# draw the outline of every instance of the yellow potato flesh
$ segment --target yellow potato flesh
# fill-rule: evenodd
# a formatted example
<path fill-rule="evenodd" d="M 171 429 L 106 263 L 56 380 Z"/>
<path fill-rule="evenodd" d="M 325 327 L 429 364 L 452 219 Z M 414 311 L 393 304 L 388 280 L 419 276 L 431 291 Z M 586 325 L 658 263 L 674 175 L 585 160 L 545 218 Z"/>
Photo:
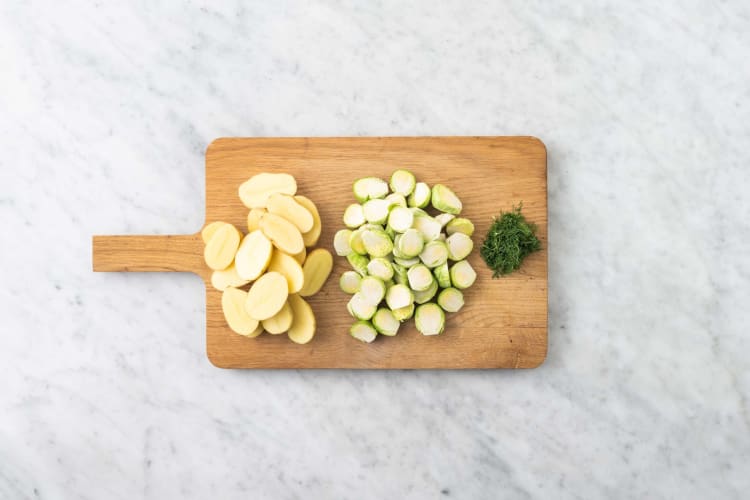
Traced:
<path fill-rule="evenodd" d="M 273 271 L 282 274 L 287 280 L 289 288 L 288 292 L 291 294 L 296 293 L 303 287 L 304 281 L 304 274 L 302 266 L 292 257 L 278 250 L 273 251 L 272 257 L 268 267 L 268 272 Z"/>
<path fill-rule="evenodd" d="M 218 227 L 204 248 L 204 258 L 207 265 L 214 270 L 222 270 L 227 268 L 232 262 L 239 246 L 240 242 L 240 233 L 235 227 L 230 224 Z"/>
<path fill-rule="evenodd" d="M 258 326 L 254 331 L 247 335 L 245 336 L 248 338 L 255 338 L 261 335 L 264 331 L 262 323 L 259 322 Z"/>
<path fill-rule="evenodd" d="M 245 305 L 248 293 L 235 288 L 227 288 L 222 295 L 222 309 L 228 325 L 235 332 L 241 335 L 249 336 L 253 334 L 259 325 L 258 320 L 251 318 L 245 310 Z"/>
<path fill-rule="evenodd" d="M 227 269 L 212 272 L 211 281 L 212 286 L 218 290 L 223 291 L 230 287 L 234 287 L 237 288 L 246 285 L 250 281 L 243 278 L 238 275 L 234 264 L 231 264 Z"/>
<path fill-rule="evenodd" d="M 244 237 L 235 257 L 235 265 L 237 273 L 241 278 L 252 281 L 258 278 L 266 269 L 270 261 L 273 249 L 271 243 L 259 229 Z"/>
<path fill-rule="evenodd" d="M 216 221 L 206 225 L 201 232 L 201 236 L 204 244 L 207 244 L 218 229 L 223 226 L 229 224 L 221 221 Z"/>
<path fill-rule="evenodd" d="M 249 211 L 247 219 L 248 233 L 252 232 L 259 229 L 259 225 L 260 219 L 265 212 L 265 209 L 255 208 Z"/>
<path fill-rule="evenodd" d="M 301 205 L 309 211 L 313 218 L 313 225 L 310 230 L 302 233 L 303 240 L 306 247 L 311 247 L 316 245 L 320 236 L 322 228 L 322 225 L 318 210 L 314 203 L 308 198 L 301 195 L 294 196 L 295 201 Z"/>
<path fill-rule="evenodd" d="M 293 321 L 287 332 L 289 338 L 294 342 L 298 344 L 307 344 L 314 336 L 316 328 L 316 320 L 312 308 L 303 298 L 298 295 L 289 295 L 288 302 L 292 309 Z"/>
<path fill-rule="evenodd" d="M 307 255 L 307 251 L 304 247 L 303 250 L 297 254 L 291 256 L 301 265 L 303 265 L 305 261 Z"/>
<path fill-rule="evenodd" d="M 303 267 L 304 277 L 304 283 L 302 288 L 299 292 L 300 296 L 305 297 L 313 295 L 319 291 L 329 276 L 333 266 L 333 260 L 332 256 L 328 250 L 320 248 L 312 251 L 308 256 Z"/>
<path fill-rule="evenodd" d="M 293 312 L 288 302 L 285 302 L 280 311 L 269 319 L 262 321 L 262 325 L 265 331 L 266 331 L 270 334 L 280 334 L 286 332 L 292 324 L 293 320 Z"/>
<path fill-rule="evenodd" d="M 270 195 L 267 201 L 267 211 L 280 216 L 292 223 L 299 229 L 300 233 L 304 233 L 311 230 L 314 223 L 314 219 L 311 213 L 291 196 L 279 193 L 275 193 Z"/>
<path fill-rule="evenodd" d="M 295 194 L 297 189 L 296 181 L 293 176 L 283 173 L 260 173 L 250 178 L 239 187 L 238 194 L 243 204 L 248 208 L 263 208 L 266 206 L 269 196 L 275 193 L 279 193 L 286 194 L 291 196 Z"/>
<path fill-rule="evenodd" d="M 277 272 L 268 272 L 262 276 L 253 284 L 249 290 L 245 304 L 245 309 L 250 317 L 262 321 L 270 318 L 279 312 L 287 300 L 288 294 L 288 284 L 283 275 Z"/>
<path fill-rule="evenodd" d="M 270 213 L 265 213 L 260 220 L 260 228 L 265 235 L 277 248 L 289 255 L 294 255 L 299 253 L 305 248 L 301 233 L 295 225 L 278 215 Z"/>

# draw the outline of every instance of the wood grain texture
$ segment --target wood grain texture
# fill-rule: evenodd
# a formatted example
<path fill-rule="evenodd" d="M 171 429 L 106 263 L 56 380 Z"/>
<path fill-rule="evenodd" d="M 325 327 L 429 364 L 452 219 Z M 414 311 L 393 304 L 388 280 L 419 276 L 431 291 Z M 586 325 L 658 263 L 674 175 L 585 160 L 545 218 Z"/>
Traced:
<path fill-rule="evenodd" d="M 208 357 L 217 367 L 234 368 L 533 368 L 545 359 L 547 347 L 547 206 L 546 149 L 539 139 L 528 137 L 398 137 L 390 138 L 220 138 L 209 145 L 206 154 L 206 223 L 221 219 L 245 230 L 247 211 L 236 194 L 240 184 L 258 172 L 286 172 L 296 176 L 299 193 L 315 201 L 324 227 L 318 246 L 332 250 L 334 232 L 343 227 L 341 217 L 347 205 L 354 202 L 351 183 L 358 178 L 370 175 L 387 179 L 395 168 L 408 168 L 423 182 L 448 184 L 463 201 L 465 215 L 475 223 L 475 249 L 469 259 L 479 276 L 474 286 L 465 292 L 466 305 L 460 312 L 448 315 L 444 334 L 426 338 L 416 331 L 413 320 L 403 324 L 396 338 L 381 337 L 371 344 L 362 344 L 347 335 L 352 321 L 346 310 L 347 295 L 338 288 L 338 276 L 349 268 L 345 258 L 335 257 L 333 273 L 318 295 L 308 299 L 315 312 L 318 325 L 315 339 L 303 347 L 292 343 L 283 335 L 264 335 L 251 340 L 233 333 L 224 322 L 220 302 L 221 293 L 209 286 L 210 272 L 203 262 L 200 235 L 153 237 L 94 237 L 94 269 L 101 271 L 193 271 L 206 281 L 206 328 Z M 494 215 L 523 201 L 525 217 L 537 224 L 543 250 L 529 256 L 517 273 L 493 280 L 478 251 Z"/>

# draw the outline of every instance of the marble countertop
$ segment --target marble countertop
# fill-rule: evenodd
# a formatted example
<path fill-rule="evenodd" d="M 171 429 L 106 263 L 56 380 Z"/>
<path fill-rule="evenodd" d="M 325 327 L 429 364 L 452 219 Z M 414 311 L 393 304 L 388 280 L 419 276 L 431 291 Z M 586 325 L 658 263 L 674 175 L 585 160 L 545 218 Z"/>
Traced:
<path fill-rule="evenodd" d="M 746 1 L 694 2 L 526 2 L 400 2 L 10 2 L 0 6 L 0 220 L 3 234 L 0 255 L 0 498 L 467 498 L 742 498 L 750 486 L 750 371 L 748 334 L 750 289 L 750 64 L 750 9 Z M 192 233 L 203 223 L 204 148 L 220 136 L 324 136 L 328 135 L 535 135 L 547 143 L 549 158 L 549 355 L 536 370 L 447 372 L 229 371 L 216 369 L 205 359 L 203 286 L 195 275 L 91 273 L 91 234 Z"/>

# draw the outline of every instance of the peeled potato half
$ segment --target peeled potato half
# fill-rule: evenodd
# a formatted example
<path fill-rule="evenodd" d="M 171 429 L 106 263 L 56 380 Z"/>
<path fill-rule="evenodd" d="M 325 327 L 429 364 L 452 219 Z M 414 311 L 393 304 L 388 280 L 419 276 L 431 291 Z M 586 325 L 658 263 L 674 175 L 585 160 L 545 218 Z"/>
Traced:
<path fill-rule="evenodd" d="M 245 310 L 245 305 L 248 294 L 242 290 L 235 288 L 228 288 L 223 292 L 221 302 L 224 315 L 228 325 L 235 332 L 241 335 L 249 336 L 253 334 L 259 325 L 258 320 L 251 318 Z"/>
<path fill-rule="evenodd" d="M 316 328 L 316 320 L 312 309 L 308 303 L 301 297 L 297 294 L 288 296 L 288 303 L 292 308 L 293 321 L 287 332 L 289 338 L 294 342 L 298 344 L 307 344 L 314 336 Z"/>
<path fill-rule="evenodd" d="M 280 311 L 270 318 L 262 321 L 262 325 L 265 330 L 266 331 L 271 334 L 280 334 L 286 332 L 292 324 L 293 320 L 293 312 L 288 302 L 285 302 Z"/>
<path fill-rule="evenodd" d="M 266 206 L 269 196 L 275 193 L 279 193 L 286 194 L 291 196 L 295 194 L 297 189 L 296 181 L 293 176 L 285 173 L 261 173 L 253 176 L 241 185 L 238 192 L 240 199 L 245 206 L 249 208 L 263 208 Z"/>
<path fill-rule="evenodd" d="M 306 247 L 311 247 L 316 245 L 320 236 L 322 228 L 322 225 L 318 210 L 314 203 L 307 197 L 300 195 L 294 196 L 295 201 L 301 205 L 309 211 L 313 218 L 313 226 L 309 231 L 303 232 L 302 236 Z"/>
<path fill-rule="evenodd" d="M 311 213 L 291 196 L 279 193 L 274 193 L 268 197 L 266 210 L 269 212 L 281 216 L 296 226 L 302 234 L 311 230 L 314 223 L 314 219 Z"/>
<path fill-rule="evenodd" d="M 288 282 L 290 294 L 297 293 L 303 288 L 304 280 L 304 272 L 302 266 L 292 257 L 278 250 L 273 251 L 272 257 L 268 267 L 268 271 L 273 271 L 278 272 L 284 276 Z"/>
<path fill-rule="evenodd" d="M 333 258 L 329 251 L 325 249 L 320 248 L 312 251 L 308 256 L 303 267 L 304 279 L 304 284 L 302 288 L 299 292 L 300 296 L 304 297 L 313 295 L 319 291 L 329 276 L 333 266 Z"/>
<path fill-rule="evenodd" d="M 233 261 L 240 243 L 241 236 L 238 230 L 230 224 L 224 224 L 217 228 L 204 248 L 204 258 L 206 263 L 211 269 L 216 270 L 226 269 Z"/>
<path fill-rule="evenodd" d="M 271 213 L 266 213 L 261 217 L 260 224 L 260 228 L 272 243 L 279 249 L 289 255 L 294 255 L 300 253 L 305 248 L 301 233 L 295 225 L 278 215 Z"/>
<path fill-rule="evenodd" d="M 256 230 L 244 237 L 235 257 L 235 265 L 237 273 L 240 277 L 249 281 L 255 280 L 265 271 L 270 261 L 273 249 L 271 243 L 260 230 Z"/>
<path fill-rule="evenodd" d="M 266 320 L 270 318 L 280 311 L 286 302 L 288 295 L 288 284 L 286 278 L 281 274 L 277 272 L 267 272 L 262 276 L 253 284 L 248 292 L 247 298 L 245 302 L 245 309 L 249 316 L 260 321 Z"/>

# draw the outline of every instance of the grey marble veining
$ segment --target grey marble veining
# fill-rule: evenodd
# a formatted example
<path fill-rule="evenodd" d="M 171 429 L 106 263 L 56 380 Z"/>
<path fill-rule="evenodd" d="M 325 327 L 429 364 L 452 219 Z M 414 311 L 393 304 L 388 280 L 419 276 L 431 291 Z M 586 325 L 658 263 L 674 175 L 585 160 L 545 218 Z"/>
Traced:
<path fill-rule="evenodd" d="M 0 498 L 697 498 L 743 498 L 750 487 L 750 370 L 748 336 L 750 284 L 750 6 L 745 2 L 271 2 L 9 2 L 0 5 L 0 278 Z M 89 236 L 101 233 L 182 233 L 196 231 L 203 219 L 203 151 L 212 138 L 223 136 L 438 135 L 534 135 L 544 139 L 549 151 L 550 343 L 548 361 L 537 370 L 477 372 L 221 371 L 205 360 L 201 282 L 191 275 L 92 274 Z"/>

